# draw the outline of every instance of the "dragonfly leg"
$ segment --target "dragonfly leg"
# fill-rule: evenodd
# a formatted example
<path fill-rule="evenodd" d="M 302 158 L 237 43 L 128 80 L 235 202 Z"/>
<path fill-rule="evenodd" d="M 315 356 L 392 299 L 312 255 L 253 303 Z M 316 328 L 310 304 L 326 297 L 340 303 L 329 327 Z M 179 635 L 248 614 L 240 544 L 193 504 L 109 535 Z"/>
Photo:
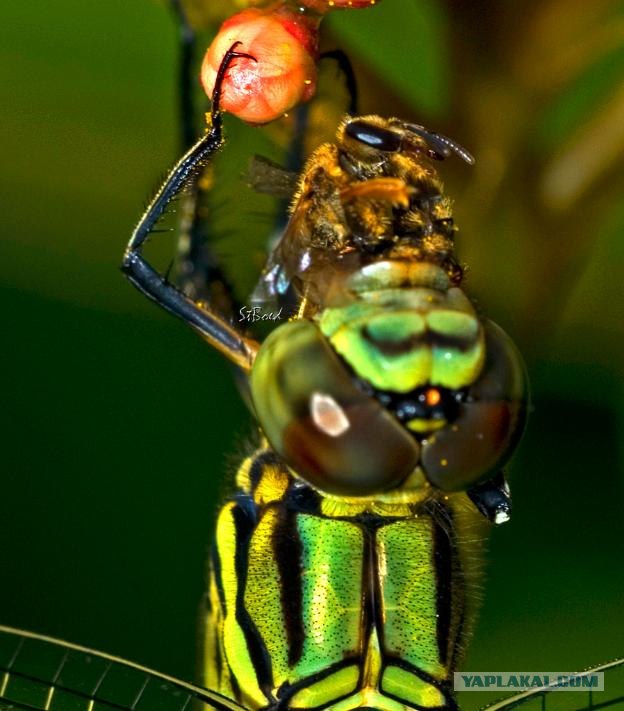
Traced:
<path fill-rule="evenodd" d="M 184 151 L 192 145 L 196 138 L 196 128 L 194 124 L 196 112 L 195 108 L 193 78 L 194 72 L 193 66 L 196 55 L 196 34 L 188 19 L 181 0 L 170 0 L 170 6 L 178 24 L 179 60 L 179 73 L 178 77 L 179 97 L 179 112 L 181 124 L 181 140 Z"/>
<path fill-rule="evenodd" d="M 347 113 L 353 116 L 358 114 L 358 94 L 357 83 L 354 70 L 351 61 L 343 50 L 337 49 L 324 52 L 320 55 L 320 59 L 330 58 L 336 61 L 340 70 L 344 74 L 346 86 L 350 100 Z"/>
<path fill-rule="evenodd" d="M 500 524 L 510 520 L 512 506 L 511 495 L 508 484 L 502 471 L 487 481 L 477 485 L 468 490 L 467 494 L 481 514 L 485 516 L 491 523 Z"/>
<path fill-rule="evenodd" d="M 181 291 L 195 300 L 209 303 L 230 317 L 239 312 L 240 305 L 236 302 L 233 290 L 216 254 L 210 245 L 207 234 L 210 217 L 207 186 L 211 183 L 211 165 L 194 176 L 184 193 L 177 247 L 172 279 Z M 195 142 L 197 134 L 196 122 L 198 115 L 195 94 L 197 47 L 197 36 L 185 10 L 183 0 L 170 0 L 170 6 L 178 25 L 179 48 L 178 107 L 180 122 L 180 138 L 182 150 L 186 151 Z"/>
<path fill-rule="evenodd" d="M 239 57 L 250 57 L 243 53 L 235 52 L 235 44 L 226 54 L 219 69 L 213 97 L 210 129 L 180 159 L 171 170 L 141 218 L 130 239 L 123 258 L 122 269 L 132 283 L 147 296 L 200 332 L 209 343 L 246 371 L 250 369 L 259 343 L 246 337 L 237 329 L 217 310 L 186 295 L 153 268 L 146 260 L 142 253 L 142 249 L 154 227 L 171 201 L 197 172 L 202 170 L 223 144 L 221 115 L 219 106 L 223 79 L 232 61 Z"/>

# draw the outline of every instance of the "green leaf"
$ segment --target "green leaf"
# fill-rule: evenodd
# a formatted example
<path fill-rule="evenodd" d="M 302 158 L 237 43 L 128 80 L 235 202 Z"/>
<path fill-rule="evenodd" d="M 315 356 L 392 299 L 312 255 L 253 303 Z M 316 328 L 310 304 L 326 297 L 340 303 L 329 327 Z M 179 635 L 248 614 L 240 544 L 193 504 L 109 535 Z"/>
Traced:
<path fill-rule="evenodd" d="M 621 84 L 624 73 L 624 45 L 601 57 L 573 80 L 545 110 L 538 124 L 536 139 L 539 148 L 545 148 L 561 144 L 574 133 L 576 129 L 590 119 L 593 114 L 601 108 L 611 95 Z"/>

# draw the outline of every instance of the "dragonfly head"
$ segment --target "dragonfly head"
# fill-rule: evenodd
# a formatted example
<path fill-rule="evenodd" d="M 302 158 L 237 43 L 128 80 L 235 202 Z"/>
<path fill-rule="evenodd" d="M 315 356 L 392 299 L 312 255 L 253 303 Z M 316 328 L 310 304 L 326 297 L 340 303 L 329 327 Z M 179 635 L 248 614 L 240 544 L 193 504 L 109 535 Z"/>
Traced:
<path fill-rule="evenodd" d="M 492 477 L 507 462 L 523 430 L 526 411 L 526 377 L 521 357 L 507 335 L 491 321 L 479 319 L 467 297 L 431 265 L 380 264 L 366 274 L 357 274 L 358 298 L 347 304 L 325 309 L 313 320 L 292 321 L 277 328 L 261 347 L 251 374 L 251 388 L 257 417 L 269 441 L 295 473 L 320 490 L 337 495 L 368 496 L 419 483 L 445 491 L 465 490 Z M 411 280 L 410 287 L 380 289 L 380 279 L 391 285 L 401 278 Z"/>

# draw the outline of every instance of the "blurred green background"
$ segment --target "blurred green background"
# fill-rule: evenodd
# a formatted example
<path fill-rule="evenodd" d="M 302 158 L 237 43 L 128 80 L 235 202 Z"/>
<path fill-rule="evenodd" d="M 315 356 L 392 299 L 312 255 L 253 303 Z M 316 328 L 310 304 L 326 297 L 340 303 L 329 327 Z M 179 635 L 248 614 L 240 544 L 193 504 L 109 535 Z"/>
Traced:
<path fill-rule="evenodd" d="M 178 153 L 176 103 L 176 29 L 165 3 L 156 0 L 24 2 L 5 1 L 0 25 L 2 234 L 0 293 L 7 326 L 4 337 L 0 622 L 51 634 L 127 657 L 184 678 L 193 678 L 197 613 L 214 510 L 253 429 L 226 366 L 194 334 L 146 301 L 122 277 L 117 267 L 128 236 L 159 176 Z M 532 382 L 534 413 L 511 472 L 515 509 L 511 523 L 491 533 L 481 618 L 464 668 L 471 670 L 572 670 L 624 655 L 623 476 L 623 415 L 624 326 L 621 289 L 624 278 L 624 12 L 621 1 L 472 2 L 385 0 L 377 9 L 337 14 L 328 21 L 326 43 L 345 48 L 356 62 L 365 111 L 394 112 L 452 135 L 477 155 L 475 170 L 450 163 L 441 167 L 456 205 L 459 253 L 469 264 L 468 287 L 482 309 L 510 332 L 525 353 Z M 221 211 L 231 222 L 221 243 L 231 276 L 247 290 L 259 268 L 257 226 L 270 230 L 271 218 L 257 214 L 267 203 L 247 193 L 238 166 L 260 146 L 269 150 L 280 129 L 261 132 L 229 121 L 231 143 L 221 159 L 226 178 Z M 206 28 L 233 5 L 204 3 Z M 465 708 L 481 704 L 485 696 L 471 694 Z M 226 209 L 228 199 L 244 206 L 236 212 Z"/>

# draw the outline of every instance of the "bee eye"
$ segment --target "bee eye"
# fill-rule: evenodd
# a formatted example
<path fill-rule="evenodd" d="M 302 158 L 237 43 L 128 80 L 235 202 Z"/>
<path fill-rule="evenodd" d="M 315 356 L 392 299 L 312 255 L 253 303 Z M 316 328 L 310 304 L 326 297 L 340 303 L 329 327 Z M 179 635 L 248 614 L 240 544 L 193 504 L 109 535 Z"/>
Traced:
<path fill-rule="evenodd" d="M 258 352 L 252 371 L 250 383 L 253 402 L 258 420 L 272 446 L 293 470 L 311 484 L 328 493 L 357 496 L 381 492 L 398 485 L 413 471 L 418 462 L 420 450 L 418 443 L 378 402 L 355 386 L 349 373 L 328 344 L 318 328 L 310 321 L 301 320 L 283 324 L 270 334 Z"/>
<path fill-rule="evenodd" d="M 459 407 L 458 415 L 451 424 L 433 435 L 422 447 L 422 465 L 428 479 L 434 486 L 447 491 L 463 490 L 492 476 L 509 458 L 521 436 L 525 425 L 528 397 L 526 375 L 522 359 L 509 337 L 494 323 L 485 321 L 484 325 L 486 354 L 484 367 L 478 379 L 468 390 L 466 399 Z"/>
<path fill-rule="evenodd" d="M 361 120 L 355 120 L 348 123 L 345 128 L 346 135 L 358 141 L 363 144 L 384 152 L 396 152 L 401 149 L 402 141 L 402 136 L 398 133 Z"/>

